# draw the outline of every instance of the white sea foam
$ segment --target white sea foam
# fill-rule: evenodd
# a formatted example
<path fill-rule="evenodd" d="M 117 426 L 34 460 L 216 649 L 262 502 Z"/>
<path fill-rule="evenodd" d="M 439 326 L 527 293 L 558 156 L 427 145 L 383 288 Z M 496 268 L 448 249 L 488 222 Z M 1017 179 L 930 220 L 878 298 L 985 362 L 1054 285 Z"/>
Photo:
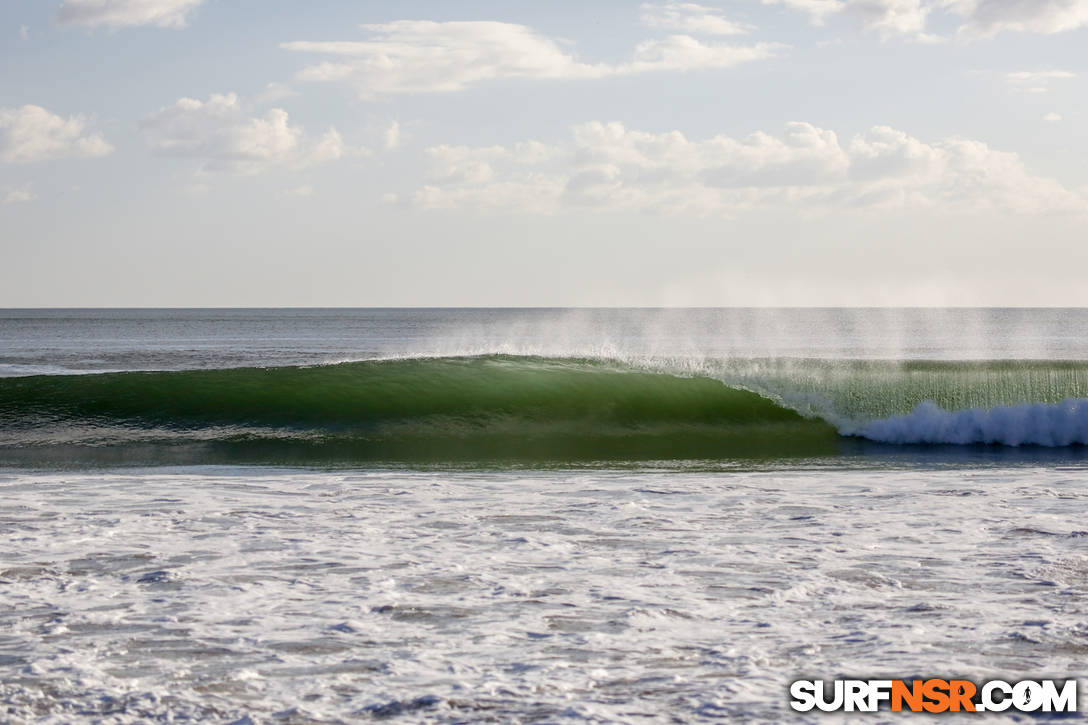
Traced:
<path fill-rule="evenodd" d="M 111 472 L 0 473 L 0 516 L 6 531 L 0 560 L 0 709 L 12 722 L 340 722 L 400 715 L 398 722 L 529 722 L 792 721 L 786 683 L 799 677 L 953 675 L 977 679 L 1080 674 L 1088 611 L 1084 525 L 1088 495 L 1077 474 L 1055 469 L 1022 467 L 947 470 L 585 471 L 455 472 L 188 469 Z"/>
<path fill-rule="evenodd" d="M 1055 404 L 1038 403 L 952 411 L 943 410 L 931 401 L 922 402 L 909 414 L 872 421 L 854 429 L 848 426 L 842 432 L 881 442 L 905 444 L 999 444 L 1011 446 L 1032 445 L 1056 447 L 1088 443 L 1088 398 L 1070 398 Z"/>

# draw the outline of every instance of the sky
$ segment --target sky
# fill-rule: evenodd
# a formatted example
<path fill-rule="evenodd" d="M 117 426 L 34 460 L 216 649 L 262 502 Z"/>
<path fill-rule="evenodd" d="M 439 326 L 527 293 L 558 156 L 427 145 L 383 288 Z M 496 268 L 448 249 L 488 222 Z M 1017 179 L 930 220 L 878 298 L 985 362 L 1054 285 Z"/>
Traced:
<path fill-rule="evenodd" d="M 443 306 L 1088 306 L 1088 0 L 707 0 L 700 2 L 368 0 L 5 0 L 0 6 L 0 307 Z"/>

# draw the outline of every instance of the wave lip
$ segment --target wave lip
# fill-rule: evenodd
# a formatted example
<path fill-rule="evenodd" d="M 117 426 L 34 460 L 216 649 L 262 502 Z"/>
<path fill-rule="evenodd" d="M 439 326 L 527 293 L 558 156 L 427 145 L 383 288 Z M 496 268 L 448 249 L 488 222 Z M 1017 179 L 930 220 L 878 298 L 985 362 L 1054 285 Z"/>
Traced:
<path fill-rule="evenodd" d="M 869 422 L 856 429 L 844 432 L 882 443 L 909 444 L 997 444 L 1009 446 L 1026 446 L 1063 447 L 1088 444 L 1088 398 L 1069 398 L 1053 404 L 1035 403 L 951 411 L 944 410 L 931 401 L 923 401 L 911 413 Z"/>

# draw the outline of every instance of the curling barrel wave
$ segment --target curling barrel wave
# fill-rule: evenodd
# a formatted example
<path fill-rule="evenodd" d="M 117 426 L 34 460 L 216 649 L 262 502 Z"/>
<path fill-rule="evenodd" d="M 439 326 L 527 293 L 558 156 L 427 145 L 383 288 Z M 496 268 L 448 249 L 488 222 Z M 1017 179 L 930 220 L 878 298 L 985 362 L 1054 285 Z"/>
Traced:
<path fill-rule="evenodd" d="M 116 373 L 0 379 L 0 460 L 18 458 L 18 450 L 65 447 L 105 449 L 139 446 L 145 457 L 189 451 L 189 458 L 270 461 L 316 458 L 382 460 L 530 459 L 556 460 L 716 458 L 747 455 L 823 455 L 835 452 L 838 437 L 833 425 L 805 417 L 762 396 L 703 377 L 679 377 L 584 360 L 488 356 L 484 357 L 368 361 L 325 366 Z"/>
<path fill-rule="evenodd" d="M 245 368 L 0 378 L 0 463 L 89 458 L 117 462 L 236 462 L 524 460 L 528 461 L 702 459 L 833 456 L 868 441 L 884 444 L 973 444 L 1062 447 L 1088 445 L 1088 399 L 1083 398 L 1086 377 L 1078 364 L 926 363 L 798 361 L 695 368 L 676 376 L 661 366 L 633 366 L 597 360 L 496 355 L 368 361 L 309 367 Z"/>

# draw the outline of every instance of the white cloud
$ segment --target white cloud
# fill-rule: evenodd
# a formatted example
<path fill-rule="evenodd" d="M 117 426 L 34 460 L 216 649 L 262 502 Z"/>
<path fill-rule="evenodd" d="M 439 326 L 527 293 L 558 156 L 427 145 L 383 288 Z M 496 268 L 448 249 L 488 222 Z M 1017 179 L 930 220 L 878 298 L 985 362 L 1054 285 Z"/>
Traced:
<path fill-rule="evenodd" d="M 762 0 L 763 4 L 784 6 L 810 14 L 813 24 L 822 25 L 828 17 L 842 13 L 857 16 L 867 29 L 879 31 L 883 36 L 904 35 L 926 43 L 940 39 L 925 32 L 927 17 L 935 11 L 958 17 L 960 24 L 956 33 L 964 38 L 989 37 L 1003 31 L 1014 31 L 1050 34 L 1088 26 L 1088 0 Z"/>
<path fill-rule="evenodd" d="M 860 21 L 865 29 L 877 32 L 884 37 L 895 35 L 911 36 L 920 42 L 934 42 L 938 38 L 925 33 L 926 20 L 933 7 L 933 3 L 922 0 L 763 0 L 763 4 L 784 5 L 790 8 L 808 13 L 814 25 L 822 25 L 828 17 L 841 13 L 851 15 Z"/>
<path fill-rule="evenodd" d="M 1076 78 L 1076 74 L 1071 72 L 1058 70 L 1047 70 L 1043 71 L 1024 71 L 1005 73 L 1005 79 L 1013 89 L 1021 92 L 1038 93 L 1045 93 L 1049 88 L 1050 82 L 1056 80 L 1063 80 Z"/>
<path fill-rule="evenodd" d="M 345 155 L 365 151 L 347 147 L 334 127 L 319 137 L 308 137 L 301 127 L 290 124 L 287 112 L 278 108 L 270 109 L 262 116 L 251 115 L 242 105 L 236 95 L 232 93 L 227 95 L 214 94 L 206 101 L 183 98 L 143 120 L 140 125 L 151 147 L 157 154 L 201 159 L 204 163 L 202 171 L 244 174 L 257 174 L 276 168 L 302 168 L 337 159 Z"/>
<path fill-rule="evenodd" d="M 844 0 L 761 0 L 766 5 L 782 5 L 791 9 L 808 13 L 815 24 L 822 24 L 827 16 L 835 14 L 842 11 L 845 5 Z"/>
<path fill-rule="evenodd" d="M 1069 79 L 1076 78 L 1076 74 L 1068 71 L 1050 70 L 1045 71 L 1024 71 L 1007 73 L 1006 78 L 1011 82 L 1023 82 L 1035 84 L 1048 81 L 1054 79 Z"/>
<path fill-rule="evenodd" d="M 57 13 L 57 21 L 63 25 L 77 25 L 91 27 L 105 26 L 111 28 L 117 28 L 149 25 L 159 27 L 184 28 L 187 24 L 188 15 L 206 0 L 64 0 Z"/>
<path fill-rule="evenodd" d="M 29 39 L 29 27 L 25 25 L 21 25 L 19 29 L 19 35 L 20 39 L 25 41 Z"/>
<path fill-rule="evenodd" d="M 663 4 L 644 3 L 641 7 L 643 24 L 650 27 L 681 31 L 685 33 L 716 35 L 735 35 L 744 34 L 752 30 L 751 26 L 727 20 L 719 9 L 706 7 L 695 3 L 677 2 L 668 2 Z"/>
<path fill-rule="evenodd" d="M 896 34 L 913 36 L 919 40 L 931 41 L 935 38 L 924 33 L 927 17 L 931 8 L 919 0 L 850 0 L 847 10 L 858 17 L 866 28 L 880 33 L 885 36 Z"/>
<path fill-rule="evenodd" d="M 1004 31 L 1013 31 L 1051 34 L 1088 26 L 1088 0 L 943 0 L 944 4 L 965 19 L 959 30 L 962 35 L 989 37 Z"/>
<path fill-rule="evenodd" d="M 1062 116 L 1055 112 L 1049 112 L 1042 117 L 1042 120 L 1048 122 L 1059 122 L 1062 120 Z"/>
<path fill-rule="evenodd" d="M 772 53 L 772 47 L 768 44 L 742 47 L 723 44 L 707 44 L 693 37 L 685 35 L 673 35 L 661 40 L 649 40 L 639 44 L 636 49 L 634 60 L 626 64 L 612 67 L 609 74 L 616 75 L 660 71 L 689 71 L 705 69 L 721 69 L 769 57 Z"/>
<path fill-rule="evenodd" d="M 25 105 L 18 108 L 0 108 L 0 159 L 12 163 L 38 161 L 71 157 L 100 157 L 112 152 L 113 148 L 100 134 L 87 131 L 87 119 L 82 116 L 72 116 L 66 119 L 37 105 Z"/>
<path fill-rule="evenodd" d="M 508 147 L 435 146 L 428 150 L 432 170 L 428 182 L 412 197 L 416 205 L 428 208 L 481 208 L 551 213 L 564 209 L 624 209 L 665 213 L 732 216 L 753 209 L 866 210 L 905 208 L 964 213 L 999 210 L 1020 213 L 1088 213 L 1088 199 L 1052 180 L 1030 175 L 1015 154 L 995 151 L 982 142 L 955 138 L 929 144 L 891 127 L 878 126 L 842 144 L 834 132 L 801 122 L 789 123 L 781 136 L 758 132 L 740 140 L 722 135 L 699 141 L 690 140 L 678 131 L 656 134 L 629 129 L 618 123 L 591 122 L 574 127 L 568 140 L 555 144 L 528 142 Z"/>
<path fill-rule="evenodd" d="M 271 82 L 266 85 L 264 90 L 253 97 L 253 102 L 259 105 L 271 103 L 299 95 L 299 93 L 288 85 L 277 82 Z"/>
<path fill-rule="evenodd" d="M 589 64 L 562 50 L 558 43 L 522 25 L 497 22 L 441 22 L 404 20 L 386 24 L 361 26 L 373 35 L 370 40 L 321 42 L 301 41 L 285 43 L 280 46 L 291 51 L 325 56 L 322 62 L 305 67 L 297 76 L 303 81 L 348 83 L 363 98 L 399 93 L 458 91 L 479 82 L 503 78 L 561 79 L 585 79 L 662 70 L 694 70 L 704 68 L 722 68 L 771 56 L 775 47 L 769 44 L 742 46 L 703 42 L 687 35 L 674 35 L 640 44 L 630 62 L 619 64 Z"/>
<path fill-rule="evenodd" d="M 384 133 L 384 144 L 387 149 L 395 149 L 400 145 L 401 139 L 401 131 L 399 122 L 394 119 Z"/>
<path fill-rule="evenodd" d="M 14 189 L 8 191 L 0 202 L 0 206 L 5 206 L 22 203 L 27 203 L 37 199 L 37 195 L 27 189 Z"/>

